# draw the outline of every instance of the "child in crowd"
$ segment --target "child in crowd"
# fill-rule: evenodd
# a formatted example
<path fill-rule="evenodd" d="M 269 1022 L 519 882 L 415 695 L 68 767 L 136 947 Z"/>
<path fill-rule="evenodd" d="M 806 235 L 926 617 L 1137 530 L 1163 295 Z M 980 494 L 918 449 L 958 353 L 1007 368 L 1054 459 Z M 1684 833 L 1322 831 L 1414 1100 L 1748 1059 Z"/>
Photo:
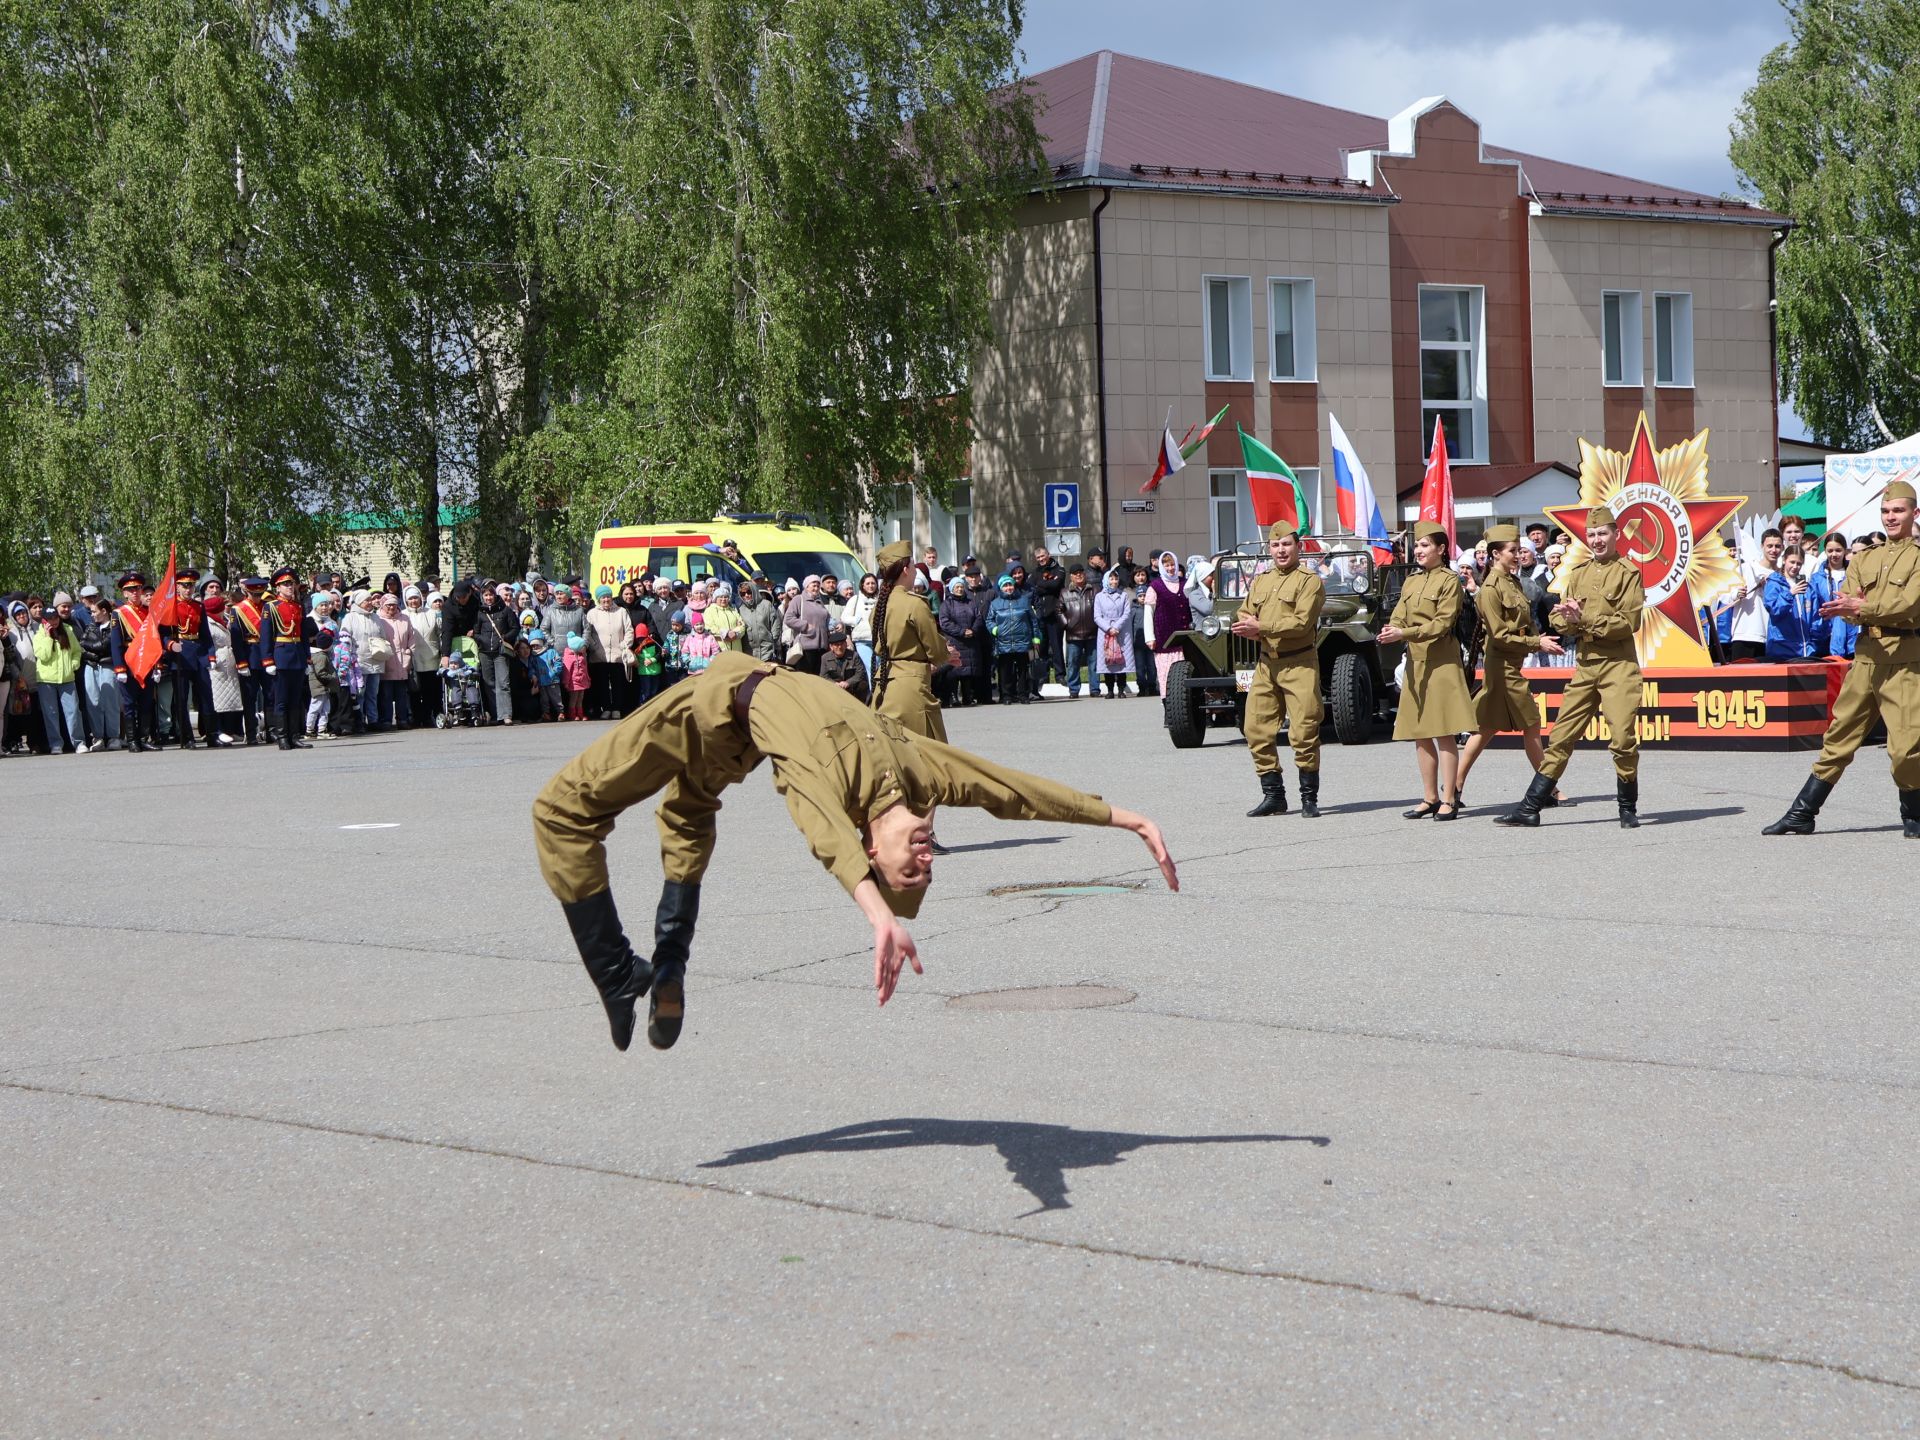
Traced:
<path fill-rule="evenodd" d="M 341 684 L 333 658 L 333 647 L 338 637 L 329 620 L 321 617 L 320 608 L 316 605 L 315 616 L 319 626 L 310 647 L 308 674 L 309 700 L 305 723 L 305 734 L 308 739 L 336 739 L 331 719 L 340 702 Z"/>
<path fill-rule="evenodd" d="M 566 705 L 565 719 L 573 721 L 585 721 L 585 699 L 591 683 L 586 656 L 586 640 L 583 634 L 568 634 L 565 653 L 561 658 Z"/>
<path fill-rule="evenodd" d="M 645 704 L 661 690 L 663 665 L 660 646 L 652 634 L 650 626 L 644 623 L 636 623 L 634 648 L 636 659 L 636 691 L 638 704 Z"/>
<path fill-rule="evenodd" d="M 663 637 L 661 649 L 661 687 L 666 688 L 685 678 L 688 671 L 684 646 L 689 633 L 684 611 L 677 611 L 670 617 L 668 634 Z"/>
<path fill-rule="evenodd" d="M 363 684 L 358 655 L 358 649 L 351 634 L 342 626 L 336 631 L 331 650 L 339 690 L 333 701 L 331 709 L 333 734 L 338 735 L 352 735 L 360 732 L 363 726 L 357 700 Z"/>
<path fill-rule="evenodd" d="M 473 660 L 475 643 L 470 636 L 458 636 L 448 650 L 443 674 L 448 687 L 446 696 L 450 717 L 454 712 L 463 711 L 469 715 L 479 715 L 481 704 L 478 676 Z"/>
<path fill-rule="evenodd" d="M 550 644 L 544 631 L 536 627 L 528 632 L 531 651 L 531 665 L 541 693 L 541 718 L 545 720 L 558 720 L 565 714 L 562 690 L 563 673 L 560 657 Z"/>
<path fill-rule="evenodd" d="M 715 655 L 720 651 L 719 643 L 707 630 L 704 623 L 695 623 L 690 634 L 686 638 L 682 646 L 682 651 L 688 675 L 697 674 L 706 669 Z"/>
<path fill-rule="evenodd" d="M 542 688 L 533 665 L 533 658 L 529 639 L 524 635 L 514 643 L 509 665 L 509 681 L 513 719 L 519 723 L 534 723 L 541 718 L 543 698 Z"/>

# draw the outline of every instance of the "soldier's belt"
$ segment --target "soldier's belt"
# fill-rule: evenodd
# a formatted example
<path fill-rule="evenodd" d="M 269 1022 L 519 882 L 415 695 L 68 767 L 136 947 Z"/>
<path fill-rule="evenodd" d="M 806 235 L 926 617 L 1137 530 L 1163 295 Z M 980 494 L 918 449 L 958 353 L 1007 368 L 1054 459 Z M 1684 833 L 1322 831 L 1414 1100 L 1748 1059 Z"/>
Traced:
<path fill-rule="evenodd" d="M 1307 653 L 1316 649 L 1315 642 L 1309 642 L 1289 650 L 1273 652 L 1270 657 L 1274 659 L 1284 659 Z"/>
<path fill-rule="evenodd" d="M 1907 637 L 1920 636 L 1920 628 L 1871 627 L 1876 638 L 1895 637 Z"/>
<path fill-rule="evenodd" d="M 732 699 L 731 707 L 734 718 L 744 732 L 748 727 L 751 702 L 755 691 L 770 672 L 764 671 L 754 671 L 737 688 Z"/>

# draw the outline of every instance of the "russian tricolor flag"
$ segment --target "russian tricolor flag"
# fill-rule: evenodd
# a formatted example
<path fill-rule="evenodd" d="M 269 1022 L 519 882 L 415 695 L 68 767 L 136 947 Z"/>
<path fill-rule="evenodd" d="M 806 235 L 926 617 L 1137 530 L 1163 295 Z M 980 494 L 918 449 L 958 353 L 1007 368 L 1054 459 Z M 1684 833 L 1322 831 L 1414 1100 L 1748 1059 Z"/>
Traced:
<path fill-rule="evenodd" d="M 1328 412 L 1336 483 L 1336 503 L 1339 522 L 1348 532 L 1366 537 L 1377 561 L 1384 564 L 1392 560 L 1391 538 L 1365 468 L 1337 418 Z"/>

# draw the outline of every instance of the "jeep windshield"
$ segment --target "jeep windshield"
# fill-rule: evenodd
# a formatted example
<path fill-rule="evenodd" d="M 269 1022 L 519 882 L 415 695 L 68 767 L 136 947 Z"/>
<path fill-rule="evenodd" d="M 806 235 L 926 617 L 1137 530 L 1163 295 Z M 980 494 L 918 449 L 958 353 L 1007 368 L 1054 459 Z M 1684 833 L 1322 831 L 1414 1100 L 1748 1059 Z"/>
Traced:
<path fill-rule="evenodd" d="M 1320 576 L 1329 595 L 1360 595 L 1368 593 L 1373 583 L 1375 561 L 1367 549 L 1320 549 L 1301 555 L 1301 567 Z M 1243 551 L 1227 552 L 1216 557 L 1214 594 L 1217 600 L 1242 600 L 1256 576 L 1274 567 L 1263 546 L 1257 555 Z"/>

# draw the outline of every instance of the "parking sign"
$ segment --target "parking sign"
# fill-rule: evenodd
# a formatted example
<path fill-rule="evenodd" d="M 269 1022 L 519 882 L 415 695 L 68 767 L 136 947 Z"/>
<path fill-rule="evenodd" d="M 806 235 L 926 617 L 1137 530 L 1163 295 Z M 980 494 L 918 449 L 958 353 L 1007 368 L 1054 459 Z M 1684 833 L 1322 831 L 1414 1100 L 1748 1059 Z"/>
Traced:
<path fill-rule="evenodd" d="M 1043 486 L 1043 528 L 1050 530 L 1076 530 L 1080 528 L 1079 484 L 1075 482 L 1052 482 Z"/>

